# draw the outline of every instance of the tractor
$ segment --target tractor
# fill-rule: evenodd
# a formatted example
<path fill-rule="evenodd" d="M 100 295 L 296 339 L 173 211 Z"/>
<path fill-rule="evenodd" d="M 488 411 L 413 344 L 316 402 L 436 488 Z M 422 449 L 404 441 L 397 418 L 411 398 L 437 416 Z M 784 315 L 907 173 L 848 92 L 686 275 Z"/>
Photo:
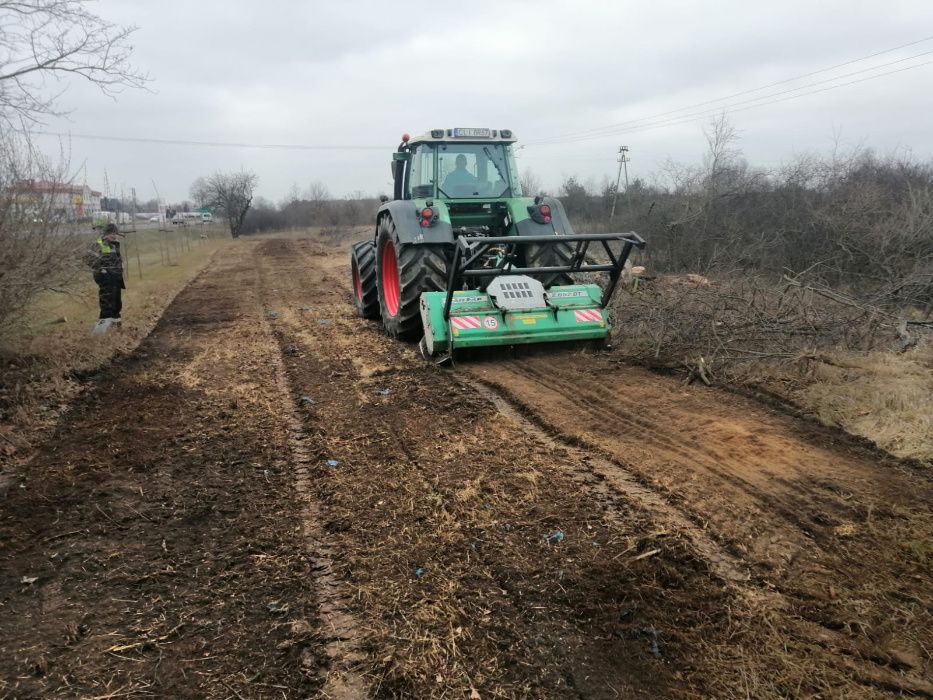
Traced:
<path fill-rule="evenodd" d="M 373 237 L 352 246 L 351 263 L 354 302 L 360 317 L 381 320 L 386 332 L 400 340 L 418 341 L 423 356 L 443 362 L 462 349 L 571 341 L 608 342 L 611 326 L 606 309 L 632 250 L 646 244 L 636 233 L 575 234 L 559 199 L 522 193 L 513 147 L 516 140 L 511 130 L 482 128 L 434 129 L 414 139 L 405 134 L 391 161 L 394 198 L 382 197 Z M 582 273 L 608 273 L 608 284 L 576 284 L 573 277 Z"/>

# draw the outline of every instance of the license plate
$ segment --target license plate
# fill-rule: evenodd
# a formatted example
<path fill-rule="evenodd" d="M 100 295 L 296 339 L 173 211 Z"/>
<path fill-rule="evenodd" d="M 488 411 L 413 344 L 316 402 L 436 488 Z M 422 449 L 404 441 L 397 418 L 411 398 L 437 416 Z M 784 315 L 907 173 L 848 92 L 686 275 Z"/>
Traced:
<path fill-rule="evenodd" d="M 454 128 L 453 133 L 454 137 L 483 138 L 491 138 L 491 130 L 487 128 Z"/>

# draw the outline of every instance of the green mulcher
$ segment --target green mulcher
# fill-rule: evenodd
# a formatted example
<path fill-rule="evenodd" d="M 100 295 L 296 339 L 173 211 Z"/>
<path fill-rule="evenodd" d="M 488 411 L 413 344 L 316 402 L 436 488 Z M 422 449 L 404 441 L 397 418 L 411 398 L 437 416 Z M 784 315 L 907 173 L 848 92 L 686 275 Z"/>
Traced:
<path fill-rule="evenodd" d="M 377 213 L 374 238 L 353 245 L 351 259 L 355 305 L 363 318 L 380 318 L 387 332 L 398 339 L 417 341 L 424 357 L 450 361 L 456 351 L 476 348 L 576 341 L 607 342 L 612 327 L 607 307 L 633 248 L 646 245 L 637 233 L 575 234 L 560 201 L 551 197 L 523 196 L 512 147 L 516 139 L 508 129 L 458 128 L 433 130 L 412 140 L 406 133 L 393 157 L 394 200 L 385 197 Z M 573 274 L 607 273 L 606 285 L 574 284 Z"/>

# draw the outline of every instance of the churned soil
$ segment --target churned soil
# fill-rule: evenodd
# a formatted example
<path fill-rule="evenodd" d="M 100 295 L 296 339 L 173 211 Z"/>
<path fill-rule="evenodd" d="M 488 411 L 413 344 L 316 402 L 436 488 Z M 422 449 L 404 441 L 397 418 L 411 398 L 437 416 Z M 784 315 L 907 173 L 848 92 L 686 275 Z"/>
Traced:
<path fill-rule="evenodd" d="M 90 380 L 95 385 L 68 411 L 53 437 L 5 485 L 0 502 L 0 697 L 201 697 L 311 694 L 320 684 L 319 664 L 325 663 L 318 625 L 314 570 L 301 536 L 301 509 L 294 490 L 283 417 L 290 407 L 274 383 L 277 348 L 262 325 L 251 245 L 243 245 L 216 262 L 178 295 L 150 336 L 131 357 Z"/>
<path fill-rule="evenodd" d="M 92 380 L 94 386 L 64 415 L 55 435 L 0 488 L 0 697 L 329 697 L 354 698 L 891 697 L 931 695 L 930 480 L 926 474 L 831 431 L 733 394 L 694 387 L 626 366 L 613 354 L 563 353 L 436 367 L 354 314 L 346 244 L 294 236 L 241 242 L 226 250 L 176 298 L 139 351 Z"/>

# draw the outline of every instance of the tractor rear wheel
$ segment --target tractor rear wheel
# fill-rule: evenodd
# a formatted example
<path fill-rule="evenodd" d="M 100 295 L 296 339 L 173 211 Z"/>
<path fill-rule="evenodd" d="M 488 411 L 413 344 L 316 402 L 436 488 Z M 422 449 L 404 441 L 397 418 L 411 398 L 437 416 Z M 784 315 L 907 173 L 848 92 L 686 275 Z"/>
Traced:
<path fill-rule="evenodd" d="M 420 311 L 420 296 L 423 291 L 443 291 L 446 287 L 446 260 L 443 246 L 405 244 L 399 241 L 395 226 L 390 217 L 386 216 L 379 222 L 376 246 L 376 265 L 379 305 L 384 327 L 391 336 L 404 340 L 419 340 L 423 333 Z"/>
<path fill-rule="evenodd" d="M 569 244 L 563 243 L 555 245 L 540 245 L 530 244 L 525 246 L 527 267 L 539 267 L 567 265 L 572 261 L 574 250 Z M 543 274 L 531 274 L 530 276 L 540 281 L 546 289 L 552 286 L 574 284 L 572 277 L 566 273 L 545 273 Z"/>
<path fill-rule="evenodd" d="M 364 241 L 353 246 L 351 254 L 351 262 L 354 303 L 361 318 L 379 318 L 379 306 L 376 273 L 376 249 L 374 241 Z"/>

